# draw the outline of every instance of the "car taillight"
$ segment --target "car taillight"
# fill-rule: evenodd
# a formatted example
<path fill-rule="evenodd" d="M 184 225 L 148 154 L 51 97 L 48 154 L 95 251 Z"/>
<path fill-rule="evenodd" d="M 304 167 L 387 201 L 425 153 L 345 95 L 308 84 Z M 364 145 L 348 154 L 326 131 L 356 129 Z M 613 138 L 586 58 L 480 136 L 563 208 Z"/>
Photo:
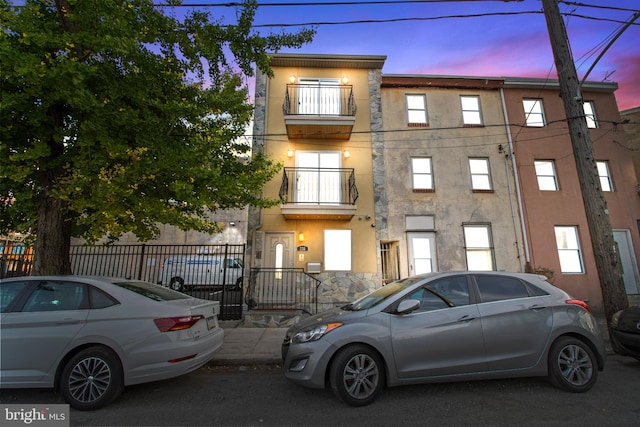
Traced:
<path fill-rule="evenodd" d="M 566 303 L 580 306 L 586 310 L 587 312 L 591 313 L 591 311 L 587 303 L 581 300 L 573 299 L 569 299 L 571 300 L 566 300 Z"/>
<path fill-rule="evenodd" d="M 187 329 L 191 328 L 194 325 L 200 320 L 205 317 L 202 315 L 198 315 L 194 316 L 175 317 L 154 319 L 154 322 L 158 328 L 161 332 L 176 331 Z"/>

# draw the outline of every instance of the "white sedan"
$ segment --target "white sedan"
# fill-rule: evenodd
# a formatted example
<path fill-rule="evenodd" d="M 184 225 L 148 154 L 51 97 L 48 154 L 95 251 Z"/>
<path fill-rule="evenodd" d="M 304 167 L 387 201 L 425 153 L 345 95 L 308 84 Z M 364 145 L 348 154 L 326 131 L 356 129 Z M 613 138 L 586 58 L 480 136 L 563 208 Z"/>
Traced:
<path fill-rule="evenodd" d="M 0 331 L 1 343 L 0 366 L 0 388 L 57 388 L 71 406 L 80 410 L 94 410 L 115 400 L 125 386 L 175 377 L 192 371 L 205 364 L 222 345 L 224 333 L 218 324 L 219 303 L 199 299 L 156 285 L 141 281 L 105 278 L 68 276 L 34 276 L 0 280 Z"/>

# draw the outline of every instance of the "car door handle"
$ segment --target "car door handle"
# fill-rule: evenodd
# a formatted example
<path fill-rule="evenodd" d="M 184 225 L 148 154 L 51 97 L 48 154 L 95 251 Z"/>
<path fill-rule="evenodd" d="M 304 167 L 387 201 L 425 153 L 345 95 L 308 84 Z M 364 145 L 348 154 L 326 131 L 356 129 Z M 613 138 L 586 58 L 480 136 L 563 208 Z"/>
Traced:
<path fill-rule="evenodd" d="M 538 305 L 534 305 L 530 307 L 529 306 L 529 310 L 535 311 L 539 311 L 543 310 L 547 308 L 546 306 Z"/>
<path fill-rule="evenodd" d="M 457 320 L 460 322 L 469 322 L 476 319 L 476 317 L 474 316 L 468 315 L 464 315 Z"/>
<path fill-rule="evenodd" d="M 78 324 L 83 322 L 84 321 L 79 319 L 67 318 L 69 319 L 64 319 L 56 322 L 56 324 L 61 325 Z"/>

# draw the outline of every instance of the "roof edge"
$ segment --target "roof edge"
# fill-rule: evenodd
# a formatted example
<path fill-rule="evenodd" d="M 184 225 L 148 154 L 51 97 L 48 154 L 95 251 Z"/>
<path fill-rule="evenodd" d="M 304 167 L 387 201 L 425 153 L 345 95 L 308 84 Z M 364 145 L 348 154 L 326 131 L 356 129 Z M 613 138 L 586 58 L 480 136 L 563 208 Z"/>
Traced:
<path fill-rule="evenodd" d="M 270 66 L 277 66 L 303 67 L 320 68 L 350 68 L 373 69 L 382 69 L 387 57 L 386 55 L 347 55 L 325 54 L 305 54 L 283 53 L 270 54 Z"/>

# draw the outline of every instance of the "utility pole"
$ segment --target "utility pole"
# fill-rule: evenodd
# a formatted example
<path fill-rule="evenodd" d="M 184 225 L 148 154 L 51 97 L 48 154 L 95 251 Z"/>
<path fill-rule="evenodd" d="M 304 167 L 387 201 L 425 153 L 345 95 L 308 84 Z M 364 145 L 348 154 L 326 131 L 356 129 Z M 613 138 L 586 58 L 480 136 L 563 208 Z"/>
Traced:
<path fill-rule="evenodd" d="M 558 0 L 542 0 L 545 15 L 559 80 L 560 91 L 564 104 L 584 205 L 590 235 L 603 298 L 604 312 L 608 324 L 615 312 L 629 306 L 623 282 L 619 255 L 614 239 L 606 201 L 601 188 L 594 151 L 585 116 L 580 83 L 569 46 L 567 34 L 558 5 Z"/>

